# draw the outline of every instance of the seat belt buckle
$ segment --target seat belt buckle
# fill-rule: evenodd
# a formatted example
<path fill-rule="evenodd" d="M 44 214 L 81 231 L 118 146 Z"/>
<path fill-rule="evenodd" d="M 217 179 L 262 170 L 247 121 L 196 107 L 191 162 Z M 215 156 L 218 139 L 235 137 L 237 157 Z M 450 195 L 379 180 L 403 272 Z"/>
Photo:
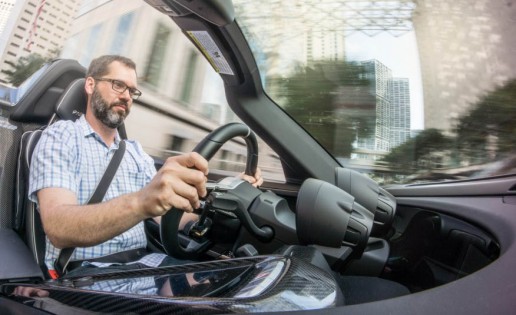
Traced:
<path fill-rule="evenodd" d="M 57 271 L 52 269 L 50 269 L 49 268 L 48 273 L 51 278 L 51 279 L 56 280 L 59 278 L 59 275 Z"/>

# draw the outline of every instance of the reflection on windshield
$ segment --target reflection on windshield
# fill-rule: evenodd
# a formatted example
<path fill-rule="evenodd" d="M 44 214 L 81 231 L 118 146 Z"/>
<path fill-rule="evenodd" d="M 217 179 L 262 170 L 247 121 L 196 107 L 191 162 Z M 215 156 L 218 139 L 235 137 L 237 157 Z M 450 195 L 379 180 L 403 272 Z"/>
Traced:
<path fill-rule="evenodd" d="M 516 28 L 516 8 L 510 2 L 483 0 L 473 2 L 466 0 L 437 0 L 343 1 L 317 0 L 286 1 L 274 0 L 260 3 L 260 17 L 256 17 L 255 2 L 248 0 L 237 0 L 235 4 L 236 15 L 253 51 L 262 75 L 262 81 L 268 94 L 344 165 L 365 173 L 383 183 L 402 183 L 441 180 L 453 180 L 515 173 L 516 164 L 512 147 L 516 123 L 516 62 L 513 56 L 516 43 L 511 31 Z"/>

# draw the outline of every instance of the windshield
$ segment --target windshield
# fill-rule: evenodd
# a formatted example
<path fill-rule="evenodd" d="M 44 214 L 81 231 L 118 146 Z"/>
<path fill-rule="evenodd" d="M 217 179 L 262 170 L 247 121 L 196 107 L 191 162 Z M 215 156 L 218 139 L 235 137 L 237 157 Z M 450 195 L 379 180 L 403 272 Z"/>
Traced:
<path fill-rule="evenodd" d="M 323 0 L 269 1 L 234 0 L 236 21 L 242 29 L 254 54 L 266 93 L 344 166 L 366 174 L 381 183 L 413 183 L 490 177 L 515 173 L 516 159 L 512 145 L 516 127 L 516 57 L 516 38 L 511 32 L 516 29 L 516 6 L 511 1 L 479 0 Z M 40 54 L 46 56 L 49 43 L 57 45 L 60 58 L 74 59 L 86 68 L 94 57 L 106 54 L 122 54 L 136 60 L 139 88 L 143 93 L 126 122 L 128 135 L 140 142 L 147 153 L 162 159 L 191 150 L 210 131 L 221 125 L 239 120 L 226 103 L 223 80 L 170 18 L 142 1 L 98 1 L 77 1 L 70 10 L 77 13 L 54 16 L 51 9 L 42 10 L 41 28 L 60 29 L 51 23 L 67 18 L 67 34 L 49 41 L 37 36 L 30 53 L 14 39 L 10 49 L 20 46 L 15 55 L 6 55 L 5 69 L 25 73 L 20 56 Z M 222 170 L 222 174 L 244 171 L 246 150 L 244 142 L 234 141 L 225 145 L 210 161 L 210 169 Z M 285 182 L 280 157 L 259 138 L 259 165 L 267 181 Z M 20 28 L 13 28 L 13 38 L 25 35 Z M 0 70 L 0 83 L 6 84 L 9 78 Z M 20 98 L 26 90 L 21 86 L 16 97 Z M 37 12 L 29 8 L 34 20 Z"/>
<path fill-rule="evenodd" d="M 465 179 L 515 173 L 516 162 L 513 145 L 516 130 L 516 62 L 514 55 L 516 40 L 512 33 L 516 24 L 514 5 L 507 1 L 432 0 L 340 1 L 329 0 L 267 1 L 235 0 L 236 17 L 246 36 L 260 70 L 263 85 L 268 95 L 301 125 L 344 166 L 363 172 L 383 183 L 409 183 L 425 181 Z"/>

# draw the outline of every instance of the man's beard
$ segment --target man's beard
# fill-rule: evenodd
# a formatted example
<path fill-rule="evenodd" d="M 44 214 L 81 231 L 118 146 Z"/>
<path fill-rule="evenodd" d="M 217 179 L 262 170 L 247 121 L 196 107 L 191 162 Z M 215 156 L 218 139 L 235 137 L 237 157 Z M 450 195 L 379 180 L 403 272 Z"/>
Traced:
<path fill-rule="evenodd" d="M 94 116 L 98 119 L 105 125 L 110 128 L 116 129 L 122 124 L 125 118 L 129 113 L 129 108 L 127 102 L 121 101 L 113 103 L 109 105 L 102 97 L 96 88 L 95 88 L 92 95 L 92 107 Z M 120 112 L 113 110 L 113 106 L 122 105 L 125 107 L 125 111 Z"/>

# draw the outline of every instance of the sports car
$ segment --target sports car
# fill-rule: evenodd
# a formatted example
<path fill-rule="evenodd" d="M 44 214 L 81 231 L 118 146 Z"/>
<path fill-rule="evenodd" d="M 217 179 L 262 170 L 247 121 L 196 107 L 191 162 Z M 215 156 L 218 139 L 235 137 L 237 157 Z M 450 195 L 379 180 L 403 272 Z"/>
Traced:
<path fill-rule="evenodd" d="M 193 149 L 211 162 L 207 195 L 197 212 L 199 220 L 179 229 L 182 212 L 172 208 L 158 225 L 147 221 L 148 251 L 165 253 L 188 262 L 176 266 L 125 270 L 98 267 L 86 276 L 66 275 L 56 279 L 47 274 L 43 258 L 45 238 L 37 208 L 27 198 L 28 168 L 37 133 L 58 119 L 76 119 L 86 106 L 82 84 L 86 65 L 65 56 L 47 63 L 0 102 L 0 314 L 80 314 L 125 313 L 160 314 L 180 313 L 209 314 L 243 313 L 298 314 L 513 314 L 516 309 L 516 171 L 514 141 L 516 121 L 516 39 L 516 8 L 511 1 L 423 0 L 362 1 L 296 0 L 145 0 L 140 3 L 178 29 L 222 83 L 224 96 L 235 119 L 218 121 L 217 126 L 195 125 L 204 137 Z M 147 149 L 156 139 L 150 129 L 167 127 L 147 114 L 178 118 L 173 110 L 154 105 L 144 94 L 157 90 L 156 69 L 167 69 L 166 51 L 161 34 L 154 39 L 159 58 L 149 58 L 149 69 L 141 79 L 144 96 L 134 104 L 134 111 L 119 134 L 125 138 L 138 138 Z M 234 176 L 240 155 L 246 156 L 243 171 L 252 175 L 260 166 L 265 182 L 258 188 Z M 165 158 L 163 151 L 176 151 L 179 137 L 172 134 L 172 145 L 161 151 L 149 150 L 158 169 Z M 166 103 L 170 98 L 156 93 L 151 97 Z M 191 92 L 184 86 L 183 97 Z"/>

